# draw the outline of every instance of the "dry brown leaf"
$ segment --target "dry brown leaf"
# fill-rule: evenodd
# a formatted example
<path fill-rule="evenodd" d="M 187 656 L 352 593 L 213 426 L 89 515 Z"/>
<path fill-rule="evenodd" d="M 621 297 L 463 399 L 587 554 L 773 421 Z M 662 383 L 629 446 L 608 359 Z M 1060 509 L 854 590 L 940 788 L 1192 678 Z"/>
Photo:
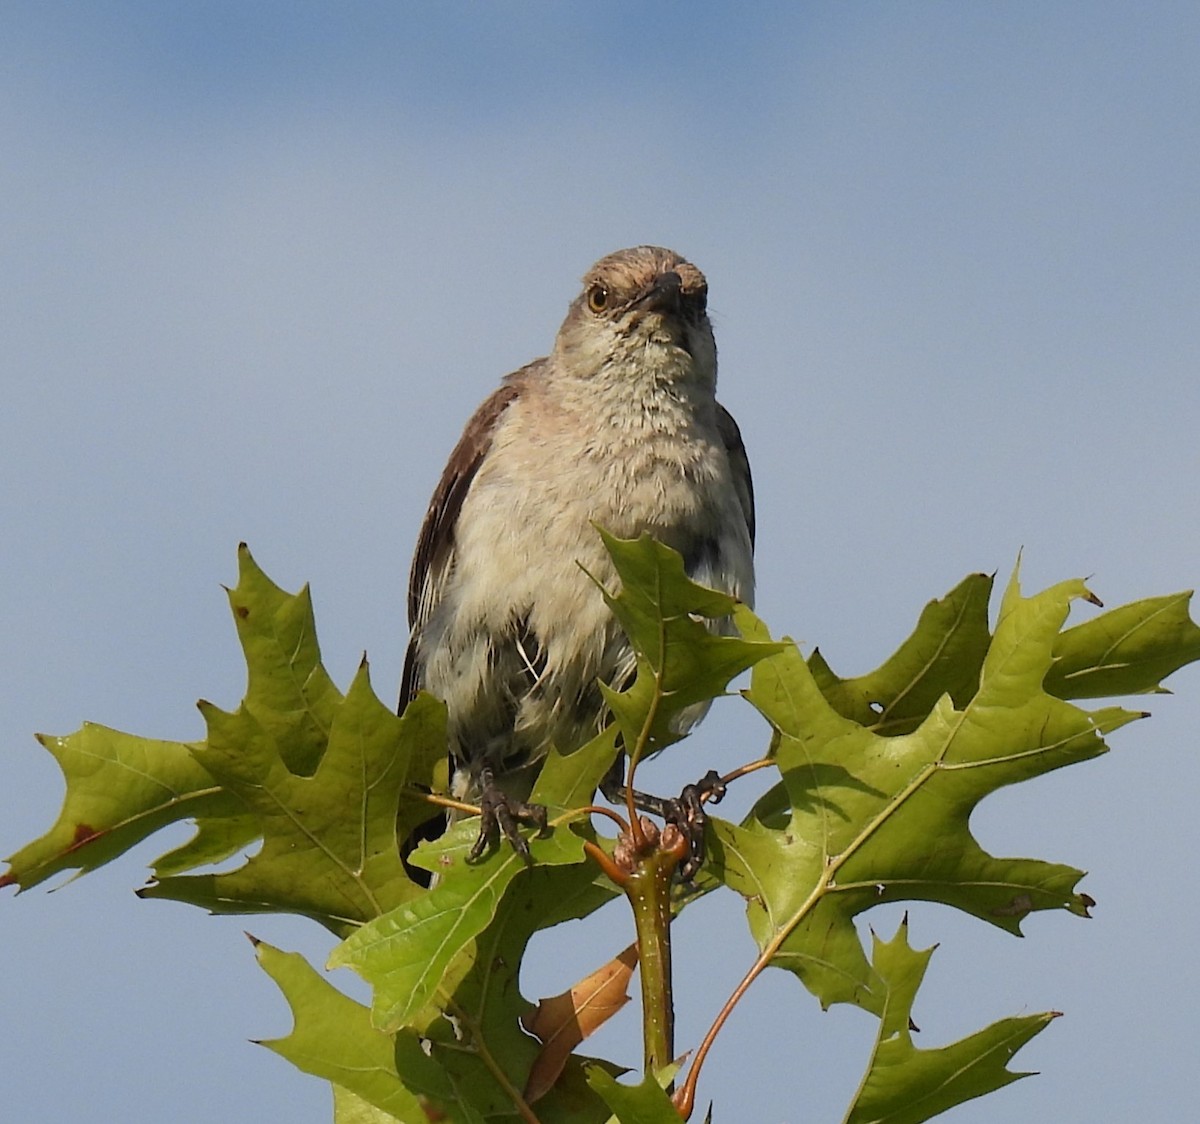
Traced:
<path fill-rule="evenodd" d="M 632 944 L 615 958 L 581 980 L 566 992 L 540 1001 L 535 1011 L 522 1017 L 522 1026 L 544 1044 L 529 1074 L 524 1093 L 525 1099 L 531 1103 L 547 1093 L 557 1079 L 573 1049 L 622 1008 L 629 1000 L 627 986 L 638 959 L 636 944 Z"/>

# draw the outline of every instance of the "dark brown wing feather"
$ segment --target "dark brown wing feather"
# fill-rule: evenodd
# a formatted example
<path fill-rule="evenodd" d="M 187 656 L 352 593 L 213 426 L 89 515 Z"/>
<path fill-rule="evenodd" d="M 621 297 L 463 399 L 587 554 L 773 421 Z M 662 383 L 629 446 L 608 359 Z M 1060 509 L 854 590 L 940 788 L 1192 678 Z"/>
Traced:
<path fill-rule="evenodd" d="M 755 511 L 752 476 L 748 458 L 738 425 L 730 413 L 718 403 L 717 408 L 717 420 L 718 430 L 724 442 L 729 459 L 734 472 L 734 483 L 746 522 L 752 548 L 755 540 Z"/>
<path fill-rule="evenodd" d="M 408 589 L 408 617 L 411 630 L 402 676 L 399 707 L 401 712 L 417 691 L 416 641 L 421 627 L 429 617 L 436 595 L 435 586 L 444 575 L 454 546 L 455 526 L 464 500 L 481 462 L 490 447 L 498 420 L 520 392 L 519 372 L 507 378 L 497 390 L 483 402 L 468 422 L 451 455 L 431 500 L 420 531 L 411 568 Z"/>

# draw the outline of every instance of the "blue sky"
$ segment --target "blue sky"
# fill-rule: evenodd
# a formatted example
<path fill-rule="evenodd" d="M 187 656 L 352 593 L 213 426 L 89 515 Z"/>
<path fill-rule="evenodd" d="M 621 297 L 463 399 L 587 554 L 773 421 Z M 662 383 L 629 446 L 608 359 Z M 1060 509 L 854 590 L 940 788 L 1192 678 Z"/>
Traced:
<path fill-rule="evenodd" d="M 1081 575 L 1111 604 L 1192 587 L 1200 570 L 1197 506 L 1200 339 L 1200 10 L 1189 4 L 520 5 L 39 3 L 6 4 L 0 39 L 1 292 L 0 664 L 4 686 L 0 847 L 7 854 L 49 825 L 61 800 L 58 773 L 31 733 L 69 733 L 85 718 L 156 737 L 200 737 L 197 697 L 235 706 L 244 680 L 220 584 L 233 582 L 240 539 L 285 588 L 312 582 L 326 664 L 344 687 L 366 649 L 382 696 L 399 680 L 407 561 L 430 490 L 468 413 L 504 373 L 546 350 L 581 274 L 602 253 L 645 241 L 674 246 L 707 272 L 721 358 L 721 397 L 741 421 L 755 471 L 759 510 L 759 611 L 847 675 L 875 667 L 907 632 L 922 605 L 974 569 L 1007 574 L 1021 549 L 1026 589 Z M 1200 674 L 1188 668 L 1146 721 L 1112 736 L 1113 755 L 990 799 L 973 821 L 985 847 L 1085 866 L 1096 919 L 1035 916 L 1020 942 L 928 905 L 911 910 L 913 943 L 941 942 L 917 1014 L 929 1046 L 1011 1013 L 1057 1008 L 1067 1013 L 1017 1059 L 1043 1074 L 946 1117 L 957 1121 L 1171 1119 L 1192 1099 L 1196 824 Z M 327 1090 L 245 1040 L 285 1033 L 289 1017 L 240 930 L 324 960 L 328 944 L 313 926 L 273 918 L 213 919 L 182 906 L 134 899 L 151 847 L 63 889 L 0 902 L 6 1110 L 20 1120 L 328 1120 Z M 837 1119 L 854 1088 L 874 1028 L 856 1011 L 821 1013 L 781 974 L 755 989 L 710 1060 L 703 1095 L 760 1120 Z M 679 940 L 682 970 L 716 974 L 681 1010 L 681 1044 L 694 1039 L 741 971 L 751 946 L 738 907 L 706 901 Z M 762 742 L 757 720 L 732 704 L 719 707 L 689 746 L 707 764 L 742 760 Z M 555 992 L 617 946 L 593 925 L 554 975 L 526 980 L 527 994 Z M 682 751 L 656 764 L 666 787 L 693 773 Z M 596 1047 L 621 1057 L 631 1024 Z"/>

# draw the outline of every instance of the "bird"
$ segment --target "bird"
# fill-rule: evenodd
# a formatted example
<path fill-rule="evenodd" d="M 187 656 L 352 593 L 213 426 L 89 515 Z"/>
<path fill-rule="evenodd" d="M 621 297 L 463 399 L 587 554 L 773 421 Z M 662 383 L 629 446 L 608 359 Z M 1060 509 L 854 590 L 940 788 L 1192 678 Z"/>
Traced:
<path fill-rule="evenodd" d="M 419 532 L 408 585 L 409 640 L 402 674 L 400 709 L 423 688 L 446 703 L 452 796 L 482 805 L 485 815 L 474 855 L 496 834 L 496 816 L 515 847 L 529 853 L 512 826 L 513 814 L 538 816 L 539 810 L 522 802 L 549 747 L 571 750 L 596 734 L 609 720 L 599 683 L 621 688 L 631 682 L 637 659 L 595 582 L 611 588 L 617 577 L 596 527 L 626 539 L 648 534 L 680 553 L 690 578 L 753 606 L 755 515 L 751 470 L 738 425 L 716 398 L 717 351 L 707 307 L 708 281 L 696 266 L 671 249 L 643 244 L 604 256 L 588 270 L 548 353 L 506 376 L 470 417 L 436 487 Z M 704 717 L 706 702 L 679 716 L 680 733 Z M 726 633 L 734 631 L 728 619 L 710 625 Z"/>

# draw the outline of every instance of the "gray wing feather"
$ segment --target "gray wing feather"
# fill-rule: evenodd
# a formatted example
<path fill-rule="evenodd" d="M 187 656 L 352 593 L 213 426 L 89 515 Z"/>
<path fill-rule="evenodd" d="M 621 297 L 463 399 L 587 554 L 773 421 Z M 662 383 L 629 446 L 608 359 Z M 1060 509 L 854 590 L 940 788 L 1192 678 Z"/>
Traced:
<path fill-rule="evenodd" d="M 734 475 L 734 485 L 745 519 L 752 548 L 755 540 L 755 509 L 752 476 L 748 458 L 738 425 L 730 413 L 718 403 L 717 408 L 717 421 L 718 431 L 723 440 Z"/>
<path fill-rule="evenodd" d="M 468 422 L 450 457 L 432 497 L 419 534 L 410 573 L 408 592 L 408 616 L 411 632 L 401 680 L 400 709 L 404 708 L 418 690 L 417 642 L 420 632 L 440 598 L 442 589 L 453 564 L 455 529 L 463 503 L 481 463 L 491 446 L 497 424 L 505 411 L 521 391 L 517 377 L 513 374 L 485 400 Z"/>

